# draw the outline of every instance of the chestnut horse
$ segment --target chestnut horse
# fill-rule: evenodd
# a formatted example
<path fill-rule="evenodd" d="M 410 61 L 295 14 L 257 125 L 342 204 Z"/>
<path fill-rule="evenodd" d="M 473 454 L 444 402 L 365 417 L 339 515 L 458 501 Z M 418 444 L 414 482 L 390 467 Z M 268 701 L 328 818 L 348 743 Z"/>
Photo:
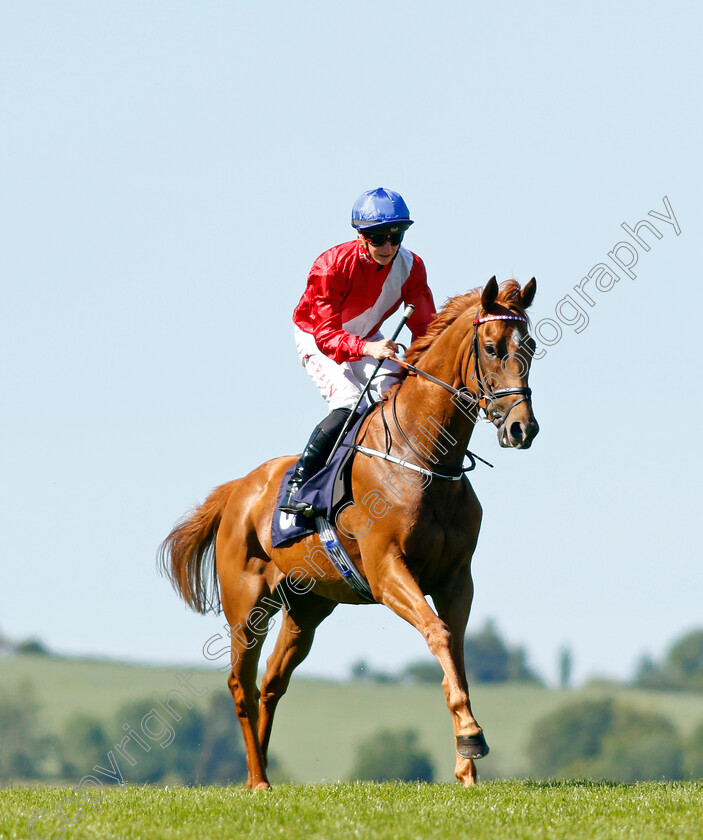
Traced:
<path fill-rule="evenodd" d="M 402 460 L 401 466 L 366 454 L 355 454 L 351 469 L 351 500 L 336 518 L 341 542 L 367 582 L 374 598 L 419 630 L 444 672 L 442 685 L 453 724 L 457 756 L 455 775 L 465 787 L 476 783 L 474 760 L 487 754 L 488 746 L 471 708 L 464 664 L 464 637 L 473 595 L 471 564 L 483 511 L 461 467 L 480 408 L 497 427 L 500 446 L 528 449 L 538 429 L 532 410 L 527 379 L 534 348 L 524 313 L 536 293 L 534 277 L 522 290 L 515 279 L 498 286 L 494 277 L 484 288 L 449 300 L 421 338 L 412 343 L 406 358 L 411 370 L 365 418 L 356 442 Z M 324 553 L 317 533 L 272 549 L 271 524 L 283 475 L 297 458 L 290 456 L 268 461 L 246 476 L 215 489 L 206 501 L 172 531 L 160 548 L 160 566 L 187 604 L 203 614 L 217 603 L 218 589 L 232 640 L 232 665 L 228 682 L 243 735 L 248 765 L 247 787 L 256 790 L 270 788 L 266 773 L 267 753 L 276 706 L 287 689 L 293 670 L 308 655 L 317 626 L 341 603 L 367 603 L 351 589 Z M 271 617 L 282 608 L 281 627 L 259 691 L 256 682 L 260 651 Z M 426 595 L 431 596 L 436 612 L 427 604 Z M 430 474 L 415 471 L 423 466 Z"/>

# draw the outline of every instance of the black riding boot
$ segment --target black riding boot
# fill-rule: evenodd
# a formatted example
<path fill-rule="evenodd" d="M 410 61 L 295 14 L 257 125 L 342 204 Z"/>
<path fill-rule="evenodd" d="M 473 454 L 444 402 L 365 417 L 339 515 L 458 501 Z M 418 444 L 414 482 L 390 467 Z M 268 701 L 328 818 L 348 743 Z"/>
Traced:
<path fill-rule="evenodd" d="M 314 429 L 296 466 L 289 481 L 279 509 L 289 513 L 311 513 L 310 505 L 300 502 L 294 501 L 293 498 L 304 483 L 321 469 L 330 453 L 347 419 L 351 413 L 351 409 L 339 408 L 334 410 Z"/>

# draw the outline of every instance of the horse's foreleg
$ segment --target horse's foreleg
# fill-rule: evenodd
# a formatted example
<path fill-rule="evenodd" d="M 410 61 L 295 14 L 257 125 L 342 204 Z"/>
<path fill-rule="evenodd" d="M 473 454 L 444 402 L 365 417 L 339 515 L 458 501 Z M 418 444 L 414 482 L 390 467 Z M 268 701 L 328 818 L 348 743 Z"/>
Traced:
<path fill-rule="evenodd" d="M 446 623 L 451 635 L 450 649 L 452 658 L 467 696 L 467 707 L 471 710 L 464 660 L 464 638 L 473 596 L 473 584 L 469 563 L 459 569 L 449 585 L 441 591 L 432 594 L 440 618 Z M 458 750 L 465 751 L 460 740 L 462 734 L 457 728 L 457 719 L 453 717 L 454 731 L 457 748 L 455 775 L 464 786 L 471 786 L 477 782 L 477 774 L 474 762 L 471 758 L 462 756 Z M 450 703 L 450 686 L 446 674 L 442 683 L 448 706 Z M 487 746 L 482 754 L 486 755 Z"/>
<path fill-rule="evenodd" d="M 311 648 L 316 628 L 336 607 L 337 603 L 312 594 L 291 598 L 290 609 L 283 611 L 281 626 L 275 647 L 268 660 L 266 672 L 262 680 L 259 711 L 258 734 L 266 767 L 268 749 L 275 711 L 278 703 L 287 690 L 294 669 L 305 659 Z"/>
<path fill-rule="evenodd" d="M 459 643 L 463 644 L 463 633 L 458 629 L 461 622 L 461 610 L 457 608 L 447 614 L 461 636 L 455 640 L 449 623 L 441 618 L 429 607 L 419 586 L 400 556 L 389 559 L 381 580 L 374 582 L 373 589 L 375 597 L 416 628 L 423 634 L 429 649 L 438 660 L 444 672 L 443 686 L 447 705 L 453 720 L 457 752 L 465 761 L 461 763 L 461 782 L 466 785 L 475 783 L 476 776 L 471 759 L 483 757 L 488 751 L 481 728 L 471 712 L 465 675 L 460 659 L 456 653 Z M 466 607 L 463 627 L 469 614 Z"/>

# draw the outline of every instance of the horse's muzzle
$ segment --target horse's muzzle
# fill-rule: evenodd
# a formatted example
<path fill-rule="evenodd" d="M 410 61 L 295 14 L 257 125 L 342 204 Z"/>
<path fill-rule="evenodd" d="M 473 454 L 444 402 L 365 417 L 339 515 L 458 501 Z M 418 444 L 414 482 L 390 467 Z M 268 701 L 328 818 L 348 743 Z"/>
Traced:
<path fill-rule="evenodd" d="M 498 429 L 498 439 L 500 446 L 505 448 L 528 449 L 539 431 L 539 425 L 533 416 L 529 419 L 522 419 L 516 418 L 512 419 L 508 417 L 507 422 L 500 425 Z"/>

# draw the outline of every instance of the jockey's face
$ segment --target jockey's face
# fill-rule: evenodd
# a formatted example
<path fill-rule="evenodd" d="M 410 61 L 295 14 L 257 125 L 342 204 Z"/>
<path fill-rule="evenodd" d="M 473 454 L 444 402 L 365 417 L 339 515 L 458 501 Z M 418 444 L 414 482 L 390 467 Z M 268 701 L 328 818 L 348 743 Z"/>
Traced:
<path fill-rule="evenodd" d="M 395 257 L 399 249 L 400 245 L 392 245 L 387 237 L 386 241 L 381 245 L 375 245 L 361 234 L 359 234 L 360 238 L 365 246 L 370 257 L 377 263 L 382 266 L 388 265 Z"/>

